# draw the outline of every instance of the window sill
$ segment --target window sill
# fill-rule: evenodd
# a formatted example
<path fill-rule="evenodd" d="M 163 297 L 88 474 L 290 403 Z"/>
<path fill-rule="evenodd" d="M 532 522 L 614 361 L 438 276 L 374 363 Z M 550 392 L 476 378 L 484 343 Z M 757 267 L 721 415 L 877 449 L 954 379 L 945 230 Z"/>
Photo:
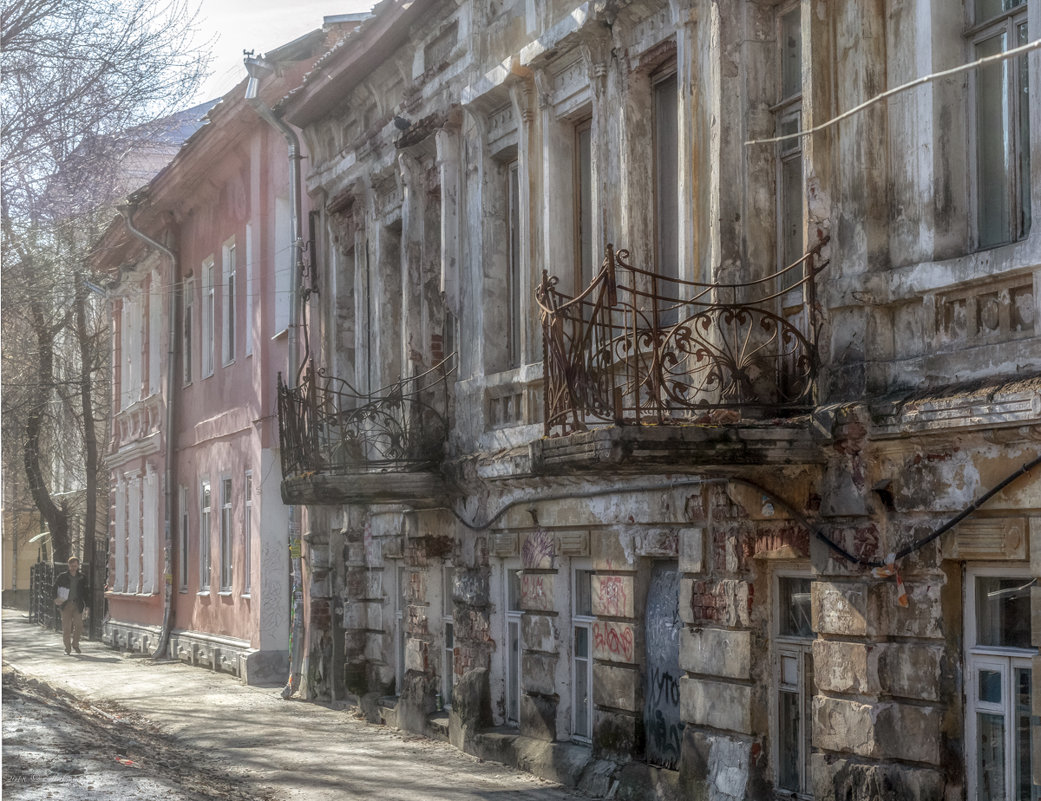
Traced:
<path fill-rule="evenodd" d="M 231 590 L 221 590 L 216 594 L 220 597 L 232 597 L 233 593 Z"/>
<path fill-rule="evenodd" d="M 202 590 L 196 593 L 198 597 L 199 596 L 207 596 L 207 597 L 211 594 L 209 590 L 207 588 L 206 590 Z"/>
<path fill-rule="evenodd" d="M 252 597 L 250 592 L 245 592 L 240 595 L 241 598 L 247 600 L 251 600 Z"/>

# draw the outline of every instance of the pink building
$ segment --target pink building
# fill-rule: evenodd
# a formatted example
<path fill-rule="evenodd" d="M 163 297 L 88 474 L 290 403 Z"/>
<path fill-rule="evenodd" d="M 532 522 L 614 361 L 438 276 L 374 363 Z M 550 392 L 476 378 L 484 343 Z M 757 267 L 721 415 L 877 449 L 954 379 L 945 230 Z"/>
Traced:
<path fill-rule="evenodd" d="M 308 208 L 295 184 L 296 162 L 269 108 L 294 86 L 327 46 L 327 33 L 317 31 L 266 55 L 257 81 L 244 81 L 211 110 L 205 124 L 156 178 L 130 197 L 123 219 L 115 220 L 99 246 L 96 264 L 113 275 L 113 437 L 108 455 L 111 473 L 109 612 L 103 636 L 110 645 L 134 651 L 164 651 L 184 661 L 234 673 L 252 684 L 287 679 L 290 623 L 290 511 L 281 501 L 276 387 L 278 373 L 286 373 L 294 333 L 291 308 L 303 263 Z"/>

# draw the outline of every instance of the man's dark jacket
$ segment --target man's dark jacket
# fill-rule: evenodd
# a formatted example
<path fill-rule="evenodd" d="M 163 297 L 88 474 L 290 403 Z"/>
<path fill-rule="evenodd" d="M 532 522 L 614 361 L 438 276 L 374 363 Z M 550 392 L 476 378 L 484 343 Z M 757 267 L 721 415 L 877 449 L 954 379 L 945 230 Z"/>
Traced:
<path fill-rule="evenodd" d="M 86 576 L 82 572 L 78 572 L 75 576 L 66 571 L 58 576 L 54 583 L 53 597 L 58 598 L 58 588 L 62 587 L 69 590 L 69 600 L 76 603 L 81 614 L 89 597 L 89 590 Z"/>

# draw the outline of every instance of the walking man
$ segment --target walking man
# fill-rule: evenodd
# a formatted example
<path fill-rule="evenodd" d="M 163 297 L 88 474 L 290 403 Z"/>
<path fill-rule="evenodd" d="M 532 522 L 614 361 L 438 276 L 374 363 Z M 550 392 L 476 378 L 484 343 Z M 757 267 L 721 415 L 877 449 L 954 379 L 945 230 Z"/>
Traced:
<path fill-rule="evenodd" d="M 67 561 L 68 571 L 60 574 L 55 581 L 54 586 L 55 603 L 61 611 L 64 647 L 66 654 L 70 654 L 70 649 L 74 649 L 77 654 L 81 653 L 79 642 L 83 627 L 83 611 L 90 594 L 86 577 L 79 573 L 79 560 L 74 556 Z"/>

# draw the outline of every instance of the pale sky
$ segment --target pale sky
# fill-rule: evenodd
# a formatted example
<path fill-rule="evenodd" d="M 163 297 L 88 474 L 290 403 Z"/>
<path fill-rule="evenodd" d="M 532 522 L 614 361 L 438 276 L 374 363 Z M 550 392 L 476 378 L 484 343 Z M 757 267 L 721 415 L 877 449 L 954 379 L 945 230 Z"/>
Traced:
<path fill-rule="evenodd" d="M 215 36 L 210 78 L 205 82 L 195 98 L 197 103 L 222 96 L 244 78 L 243 50 L 255 50 L 258 54 L 266 52 L 320 27 L 324 16 L 364 12 L 370 10 L 377 0 L 201 0 L 199 16 L 200 37 L 205 38 Z"/>

